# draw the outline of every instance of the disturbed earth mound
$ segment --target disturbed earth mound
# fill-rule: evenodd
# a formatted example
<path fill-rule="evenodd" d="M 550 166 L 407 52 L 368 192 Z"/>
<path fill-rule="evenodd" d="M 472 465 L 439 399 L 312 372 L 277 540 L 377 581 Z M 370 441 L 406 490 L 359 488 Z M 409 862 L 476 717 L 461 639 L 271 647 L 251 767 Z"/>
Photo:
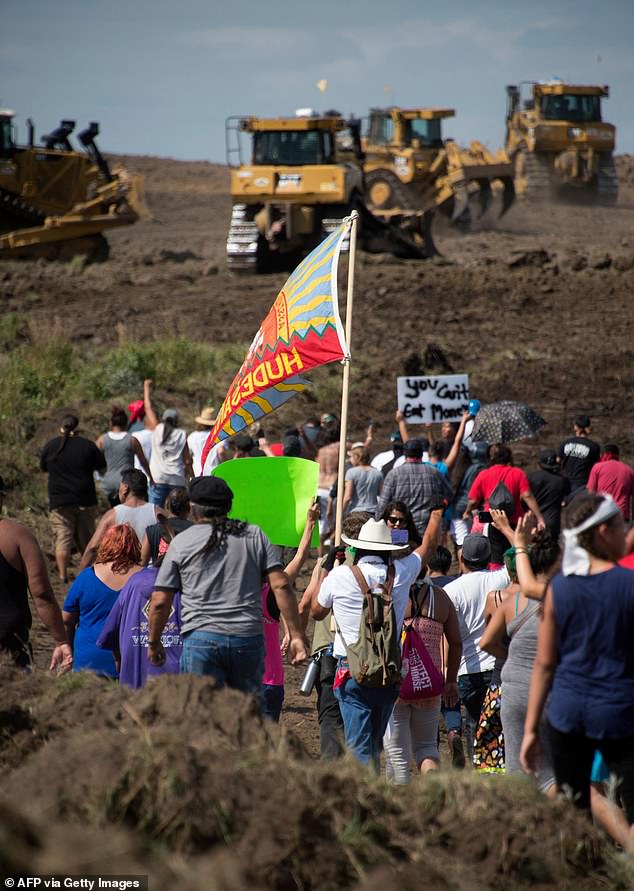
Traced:
<path fill-rule="evenodd" d="M 628 888 L 628 875 L 610 847 L 583 818 L 563 803 L 549 803 L 526 782 L 446 773 L 401 789 L 370 780 L 351 760 L 332 766 L 310 760 L 300 742 L 290 733 L 263 723 L 250 699 L 234 691 L 218 690 L 211 680 L 189 676 L 165 677 L 137 693 L 83 675 L 59 680 L 13 676 L 4 686 L 8 695 L 0 710 L 0 760 L 5 780 L 0 812 L 0 869 L 3 873 L 38 872 L 150 874 L 153 888 L 167 888 L 176 879 L 182 888 L 362 889 L 426 887 L 439 889 L 574 888 L 584 891 L 599 887 Z"/>

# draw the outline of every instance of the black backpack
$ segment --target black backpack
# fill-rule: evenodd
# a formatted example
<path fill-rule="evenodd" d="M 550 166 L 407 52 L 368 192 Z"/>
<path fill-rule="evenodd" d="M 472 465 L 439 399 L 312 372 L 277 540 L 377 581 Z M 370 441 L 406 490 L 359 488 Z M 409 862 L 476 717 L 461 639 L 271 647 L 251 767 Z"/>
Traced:
<path fill-rule="evenodd" d="M 502 510 L 510 518 L 515 512 L 515 499 L 510 491 L 503 481 L 500 481 L 495 487 L 488 499 L 489 509 Z"/>

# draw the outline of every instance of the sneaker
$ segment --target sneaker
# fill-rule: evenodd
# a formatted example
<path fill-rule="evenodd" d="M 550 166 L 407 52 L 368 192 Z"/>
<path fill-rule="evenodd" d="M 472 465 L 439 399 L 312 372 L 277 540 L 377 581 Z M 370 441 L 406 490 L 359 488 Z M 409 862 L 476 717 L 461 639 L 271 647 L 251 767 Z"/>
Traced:
<path fill-rule="evenodd" d="M 464 769 L 466 763 L 463 744 L 460 734 L 456 731 L 449 731 L 448 736 L 448 744 L 449 752 L 452 757 L 452 766 L 457 769 Z"/>

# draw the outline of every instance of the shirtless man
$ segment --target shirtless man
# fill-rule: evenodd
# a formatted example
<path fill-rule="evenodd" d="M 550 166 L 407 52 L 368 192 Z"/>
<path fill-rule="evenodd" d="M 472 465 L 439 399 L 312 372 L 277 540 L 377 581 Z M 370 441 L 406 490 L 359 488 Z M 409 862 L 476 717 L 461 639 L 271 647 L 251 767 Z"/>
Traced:
<path fill-rule="evenodd" d="M 32 619 L 28 601 L 27 589 L 29 590 L 37 613 L 53 637 L 55 644 L 49 669 L 59 668 L 60 673 L 71 669 L 73 660 L 72 651 L 68 644 L 60 610 L 51 586 L 44 556 L 35 537 L 24 525 L 0 516 L 0 657 L 8 655 L 17 667 L 27 669 L 33 664 L 29 635 Z M 0 477 L 0 512 L 2 508 L 5 493 L 3 482 Z"/>

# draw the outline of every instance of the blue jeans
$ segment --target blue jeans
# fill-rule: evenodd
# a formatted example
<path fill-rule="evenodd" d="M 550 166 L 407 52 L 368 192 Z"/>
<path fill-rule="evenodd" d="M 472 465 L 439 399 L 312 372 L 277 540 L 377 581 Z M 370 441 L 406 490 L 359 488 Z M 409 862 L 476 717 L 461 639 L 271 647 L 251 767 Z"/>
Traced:
<path fill-rule="evenodd" d="M 460 700 L 455 706 L 441 706 L 441 713 L 444 720 L 447 733 L 452 731 L 461 734 L 461 711 Z"/>
<path fill-rule="evenodd" d="M 226 686 L 253 694 L 261 703 L 262 679 L 264 668 L 264 635 L 244 636 L 236 636 L 203 631 L 192 631 L 182 636 L 183 644 L 180 665 L 181 672 L 215 677 L 219 687 Z"/>
<path fill-rule="evenodd" d="M 166 498 L 173 486 L 169 484 L 155 484 L 149 486 L 149 502 L 159 507 L 163 507 Z"/>
<path fill-rule="evenodd" d="M 277 723 L 279 722 L 284 700 L 284 695 L 285 691 L 283 685 L 278 685 L 262 684 L 262 712 L 263 716 Z"/>
<path fill-rule="evenodd" d="M 466 740 L 469 752 L 473 752 L 473 742 L 482 709 L 484 698 L 488 687 L 491 682 L 493 674 L 492 669 L 478 673 L 466 674 L 458 676 L 458 684 L 461 702 L 464 706 L 466 711 L 465 722 Z"/>
<path fill-rule="evenodd" d="M 335 689 L 334 693 L 339 702 L 344 729 L 345 740 L 347 745 L 359 762 L 372 765 L 378 773 L 380 764 L 380 756 L 383 746 L 383 737 L 398 694 L 398 688 L 395 684 L 388 687 L 363 687 L 352 678 L 348 678 L 345 683 Z"/>

